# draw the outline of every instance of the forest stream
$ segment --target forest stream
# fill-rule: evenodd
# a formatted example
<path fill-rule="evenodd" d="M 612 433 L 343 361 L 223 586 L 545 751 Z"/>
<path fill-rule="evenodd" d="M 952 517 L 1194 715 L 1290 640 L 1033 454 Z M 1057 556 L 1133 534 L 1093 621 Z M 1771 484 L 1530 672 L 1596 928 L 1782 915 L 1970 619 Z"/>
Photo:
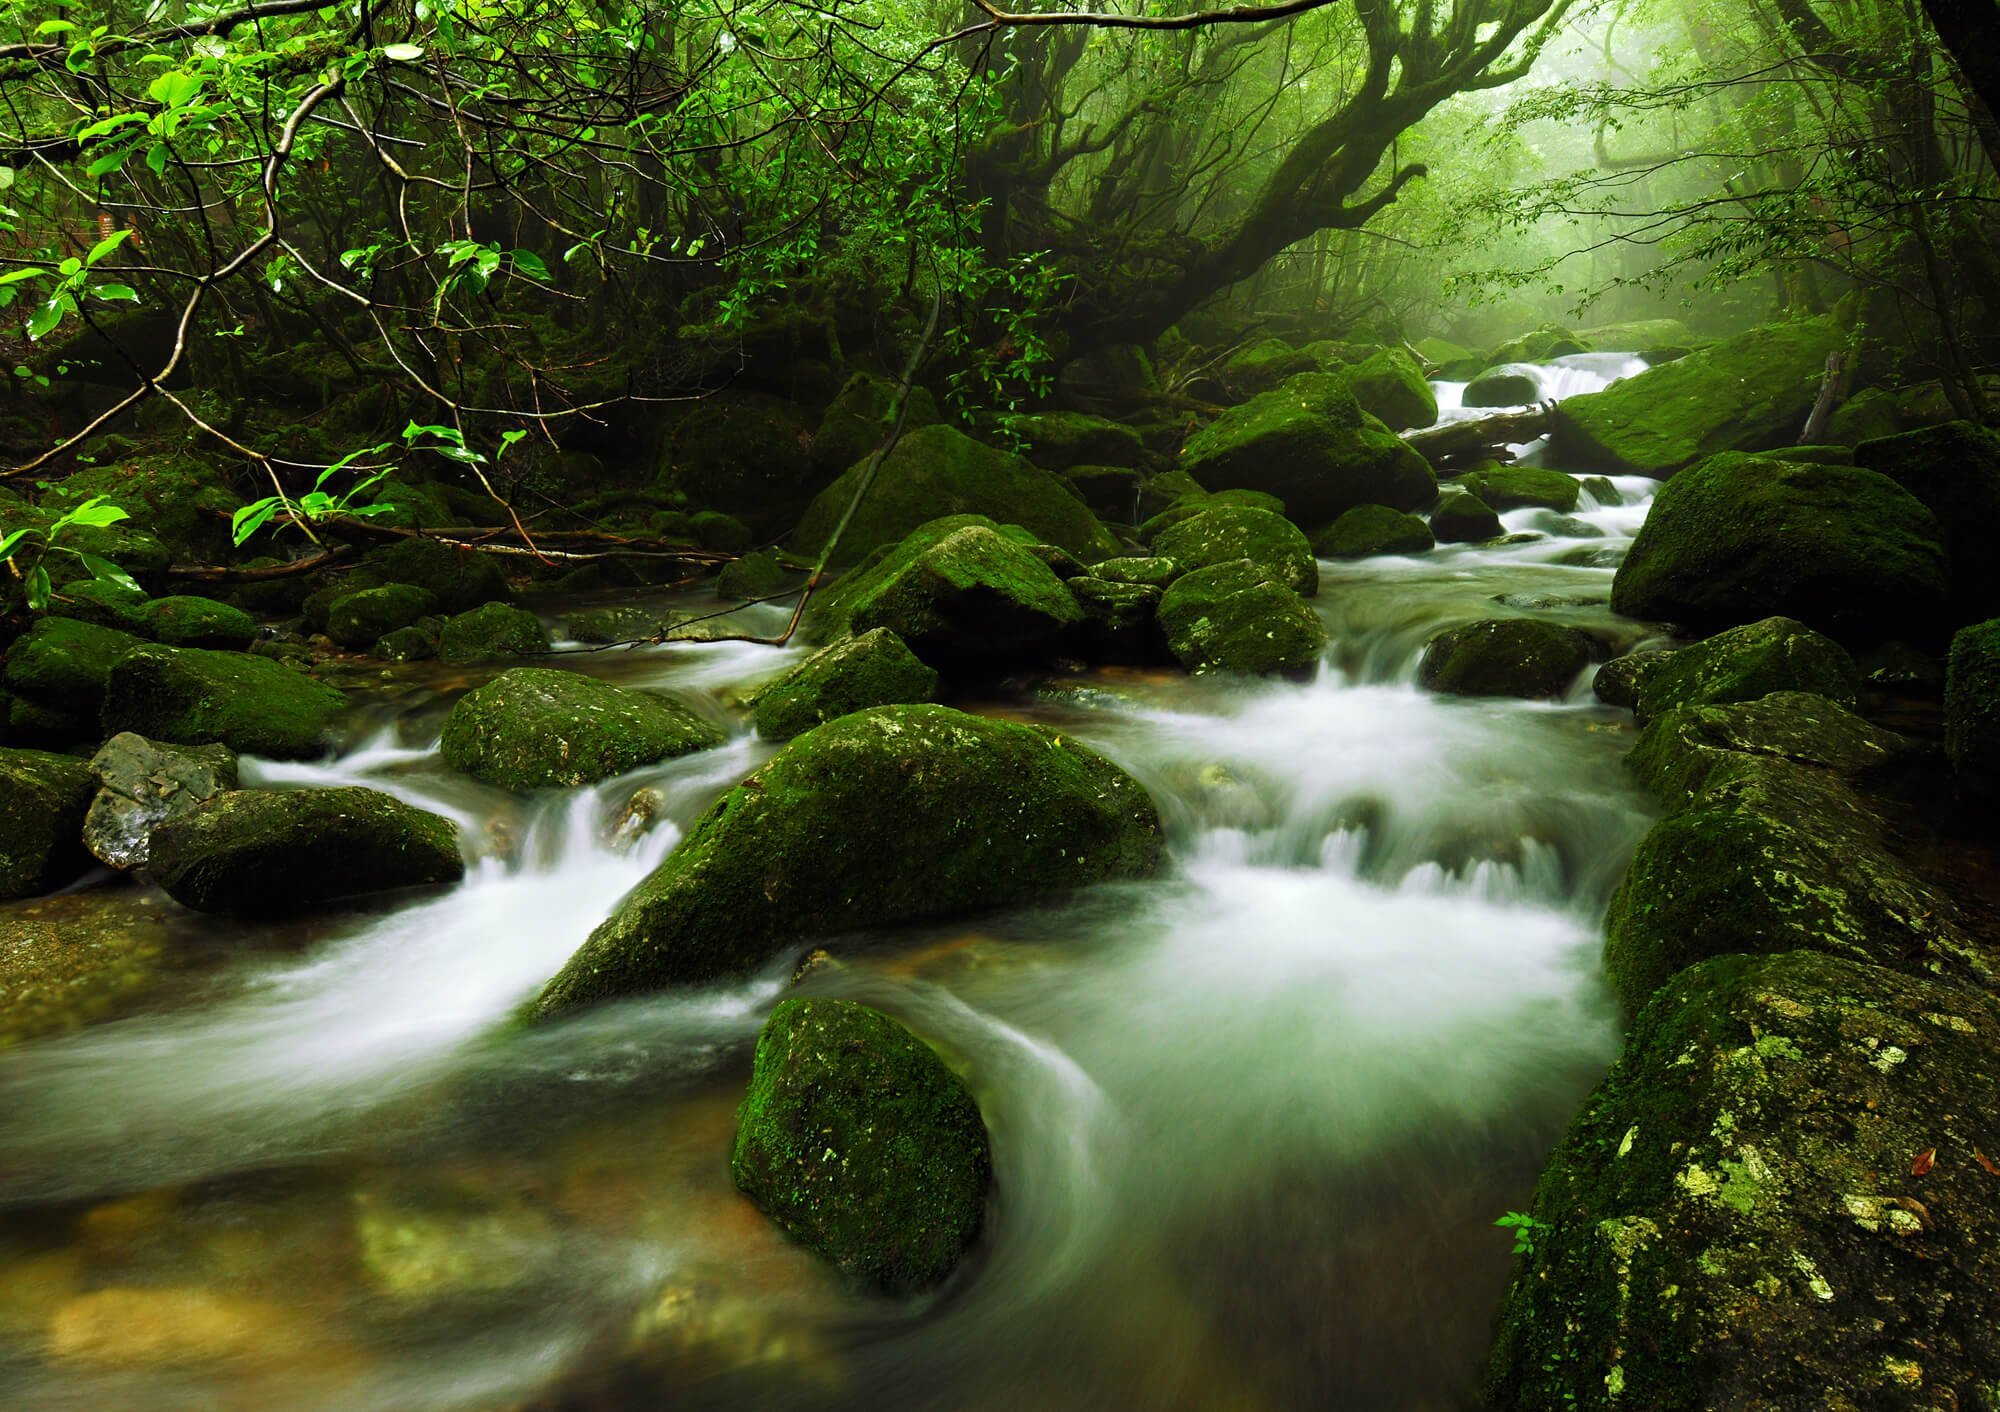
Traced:
<path fill-rule="evenodd" d="M 751 979 L 624 1000 L 532 1028 L 511 1018 L 720 792 L 773 754 L 743 721 L 742 696 L 805 654 L 736 642 L 574 652 L 559 663 L 630 686 L 669 687 L 730 733 L 725 745 L 578 791 L 512 797 L 442 768 L 434 747 L 455 680 L 433 664 L 386 669 L 356 744 L 318 764 L 244 760 L 246 786 L 366 784 L 454 820 L 480 857 L 456 887 L 266 927 L 180 915 L 154 891 L 79 886 L 36 905 L 197 953 L 145 1012 L 0 1054 L 0 1405 L 24 1408 L 954 1407 L 1455 1408 L 1470 1402 L 1512 1256 L 1501 1215 L 1525 1207 L 1546 1153 L 1619 1048 L 1620 1024 L 1599 972 L 1600 916 L 1653 808 L 1622 768 L 1630 717 L 1593 699 L 1587 674 L 1561 702 L 1430 695 L 1414 683 L 1424 643 L 1442 627 L 1507 614 L 1552 619 L 1624 651 L 1646 631 L 1606 607 L 1615 563 L 1647 514 L 1653 481 L 1621 476 L 1611 505 L 1586 490 L 1574 516 L 1513 510 L 1502 541 L 1321 566 L 1329 655 L 1310 682 L 1112 668 L 1031 679 L 967 705 L 1076 736 L 1140 779 L 1162 810 L 1173 865 L 1162 875 L 940 925 L 848 939 L 803 967 L 796 950 Z M 797 970 L 805 992 L 867 1000 L 960 1055 L 991 1133 L 996 1192 L 978 1248 L 939 1293 L 911 1303 L 857 1294 L 732 1189 L 728 1157 L 755 1034 Z M 1598 353 L 1539 366 L 1545 397 L 1591 391 L 1644 364 Z M 789 606 L 740 609 L 731 624 L 776 633 Z M 1439 383 L 1443 418 L 1459 417 L 1459 384 Z M 211 1356 L 189 1365 L 170 1354 L 192 1340 Z"/>

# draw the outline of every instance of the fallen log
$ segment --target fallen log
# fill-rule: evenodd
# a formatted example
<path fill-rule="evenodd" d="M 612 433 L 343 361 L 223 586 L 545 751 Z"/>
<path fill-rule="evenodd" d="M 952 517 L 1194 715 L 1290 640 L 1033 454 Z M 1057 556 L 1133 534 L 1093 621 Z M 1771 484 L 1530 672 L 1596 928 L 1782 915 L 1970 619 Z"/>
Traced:
<path fill-rule="evenodd" d="M 1406 434 L 1405 441 L 1425 456 L 1435 468 L 1457 462 L 1485 458 L 1512 459 L 1507 447 L 1536 439 L 1552 430 L 1556 402 L 1550 401 L 1529 409 L 1508 411 L 1473 420 L 1453 422 Z"/>

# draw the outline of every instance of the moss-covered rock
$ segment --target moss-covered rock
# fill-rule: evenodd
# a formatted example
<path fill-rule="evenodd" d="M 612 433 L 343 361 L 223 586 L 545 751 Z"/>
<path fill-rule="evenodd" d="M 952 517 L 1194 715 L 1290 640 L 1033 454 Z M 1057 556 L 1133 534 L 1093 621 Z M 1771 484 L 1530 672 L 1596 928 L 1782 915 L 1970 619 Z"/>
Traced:
<path fill-rule="evenodd" d="M 667 429 L 658 482 L 684 494 L 692 505 L 730 514 L 745 523 L 756 536 L 784 533 L 835 471 L 844 468 L 816 462 L 810 453 L 817 423 L 799 404 L 762 392 L 732 386 L 707 396 L 676 413 Z"/>
<path fill-rule="evenodd" d="M 1270 337 L 1248 345 L 1231 356 L 1221 367 L 1220 375 L 1224 383 L 1238 396 L 1249 397 L 1271 390 L 1297 374 L 1324 370 L 1315 353 L 1294 346 L 1280 338 Z"/>
<path fill-rule="evenodd" d="M 1649 358 L 1654 361 L 1667 361 L 1674 357 L 1684 356 L 1701 342 L 1681 320 L 1672 318 L 1653 318 L 1601 325 L 1576 330 L 1573 338 L 1589 352 L 1627 353 Z"/>
<path fill-rule="evenodd" d="M 1135 556 L 1118 557 L 1101 561 L 1090 567 L 1089 576 L 1108 582 L 1145 585 L 1163 589 L 1181 574 L 1182 569 L 1175 561 L 1161 556 Z"/>
<path fill-rule="evenodd" d="M 429 590 L 410 584 L 387 584 L 344 594 L 328 606 L 325 628 L 327 636 L 340 645 L 352 648 L 368 647 L 387 634 L 406 627 L 435 612 L 438 606 L 436 598 Z"/>
<path fill-rule="evenodd" d="M 1546 324 L 1495 347 L 1488 356 L 1488 365 L 1511 362 L 1535 364 L 1548 362 L 1556 358 L 1590 351 L 1571 330 L 1555 324 Z"/>
<path fill-rule="evenodd" d="M 4 679 L 9 693 L 47 708 L 94 719 L 102 707 L 106 686 L 113 666 L 127 654 L 145 644 L 141 638 L 119 630 L 68 618 L 46 617 L 38 620 L 8 649 Z"/>
<path fill-rule="evenodd" d="M 1844 643 L 1863 646 L 1890 639 L 1920 640 L 1937 635 L 1946 612 L 1945 557 L 1936 520 L 1923 505 L 1882 474 L 1855 468 L 1795 464 L 1739 454 L 1722 454 L 1683 471 L 1663 487 L 1614 580 L 1612 607 L 1622 614 L 1674 622 L 1701 634 L 1773 616 L 1792 617 Z"/>
<path fill-rule="evenodd" d="M 810 446 L 810 460 L 816 473 L 829 480 L 852 468 L 886 439 L 894 420 L 896 382 L 864 371 L 851 376 L 824 413 Z M 904 414 L 905 431 L 938 424 L 941 419 L 934 397 L 926 388 L 912 386 Z"/>
<path fill-rule="evenodd" d="M 1872 724 L 1837 703 L 1810 692 L 1781 691 L 1752 700 L 1714 704 L 1692 703 L 1663 712 L 1641 735 L 1625 763 L 1669 810 L 1684 807 L 1712 785 L 1773 759 L 1852 776 L 1876 770 L 1908 753 L 1912 746 L 1903 737 Z"/>
<path fill-rule="evenodd" d="M 0 840 L 0 900 L 27 897 L 50 891 L 80 876 L 93 862 L 81 841 L 83 824 L 98 782 L 87 763 L 73 757 L 21 749 L 0 749 Z"/>
<path fill-rule="evenodd" d="M 395 663 L 426 661 L 436 658 L 442 621 L 428 617 L 408 626 L 392 630 L 375 641 L 370 648 L 371 655 L 384 661 Z"/>
<path fill-rule="evenodd" d="M 227 485 L 216 464 L 187 456 L 143 456 L 70 473 L 60 484 L 60 496 L 45 501 L 45 508 L 59 512 L 80 501 L 99 494 L 128 511 L 132 520 L 102 533 L 114 537 L 140 531 L 163 544 L 173 558 L 183 562 L 212 563 L 222 559 L 230 548 L 229 517 L 244 501 Z M 131 571 L 114 553 L 105 555 Z"/>
<path fill-rule="evenodd" d="M 1352 559 L 1394 554 L 1403 555 L 1429 552 L 1437 542 L 1429 525 L 1419 517 L 1381 505 L 1363 505 L 1347 511 L 1319 535 L 1312 548 L 1322 557 Z"/>
<path fill-rule="evenodd" d="M 899 1023 L 874 1009 L 839 999 L 791 999 L 778 1005 L 759 1036 L 750 1088 L 743 1104 L 730 1168 L 736 1186 L 793 1238 L 834 1264 L 843 1273 L 885 1293 L 907 1293 L 935 1286 L 946 1277 L 979 1232 L 992 1173 L 984 1122 L 966 1085 L 931 1049 Z"/>
<path fill-rule="evenodd" d="M 50 604 L 50 616 L 63 617 L 142 635 L 147 632 L 147 616 L 151 600 L 143 590 L 108 579 L 86 579 L 61 587 Z"/>
<path fill-rule="evenodd" d="M 257 636 L 257 622 L 239 608 L 199 595 L 172 595 L 151 600 L 145 609 L 143 634 L 166 645 L 234 650 L 246 649 Z"/>
<path fill-rule="evenodd" d="M 1080 465 L 1137 466 L 1146 453 L 1141 435 L 1130 426 L 1101 417 L 1071 411 L 1049 411 L 1031 414 L 1017 414 L 1008 421 L 1008 430 L 1024 443 L 1024 455 L 1036 465 L 1053 472 L 1063 472 Z"/>
<path fill-rule="evenodd" d="M 837 642 L 806 659 L 759 695 L 753 712 L 757 731 L 767 739 L 786 740 L 835 718 L 875 706 L 927 702 L 935 699 L 940 680 L 937 672 L 920 660 L 896 634 L 883 627 Z"/>
<path fill-rule="evenodd" d="M 493 603 L 446 618 L 440 633 L 438 656 L 447 665 L 468 665 L 543 654 L 550 645 L 548 633 L 534 613 L 503 603 Z"/>
<path fill-rule="evenodd" d="M 1946 748 L 1961 794 L 1986 802 L 2000 797 L 2000 618 L 1962 629 L 1952 639 L 1948 662 L 1945 695 Z"/>
<path fill-rule="evenodd" d="M 587 644 L 602 644 L 645 641 L 658 636 L 664 627 L 661 618 L 650 610 L 627 605 L 581 610 L 573 614 L 566 620 L 565 631 L 572 640 Z"/>
<path fill-rule="evenodd" d="M 794 943 L 863 926 L 882 926 L 1009 905 L 1043 894 L 1151 874 L 1165 858 L 1158 813 L 1141 787 L 1120 769 L 1066 735 L 927 705 L 885 706 L 843 716 L 794 739 L 767 765 L 722 797 L 655 872 L 632 891 L 541 993 L 533 1008 L 545 1017 L 615 996 L 752 971 Z"/>
<path fill-rule="evenodd" d="M 1719 452 L 1760 450 L 1792 443 L 1814 405 L 1828 356 L 1841 339 L 1831 316 L 1760 328 L 1624 380 L 1601 391 L 1564 400 L 1556 411 L 1550 449 L 1563 463 L 1585 469 L 1666 477 Z"/>
<path fill-rule="evenodd" d="M 1422 368 L 1408 352 L 1400 348 L 1378 349 L 1362 360 L 1339 370 L 1362 409 L 1392 429 L 1427 428 L 1437 421 L 1439 412 L 1436 394 L 1424 377 Z"/>
<path fill-rule="evenodd" d="M 1260 510 L 1281 517 L 1285 516 L 1285 504 L 1279 497 L 1261 491 L 1232 489 L 1213 493 L 1198 491 L 1185 496 L 1155 513 L 1138 526 L 1136 538 L 1143 544 L 1149 545 L 1163 532 L 1210 510 L 1227 506 Z"/>
<path fill-rule="evenodd" d="M 1136 522 L 1141 491 L 1146 479 L 1141 471 L 1127 467 L 1084 464 L 1066 468 L 1060 474 L 1096 515 L 1116 523 L 1127 524 Z"/>
<path fill-rule="evenodd" d="M 1540 398 L 1541 382 L 1538 370 L 1528 364 L 1508 363 L 1487 369 L 1469 382 L 1464 390 L 1462 402 L 1465 407 L 1487 408 L 1529 406 Z"/>
<path fill-rule="evenodd" d="M 1429 527 L 1437 543 L 1478 543 L 1497 538 L 1505 531 L 1496 511 L 1476 495 L 1462 488 L 1452 487 L 1444 492 L 1430 516 Z"/>
<path fill-rule="evenodd" d="M 1580 478 L 1579 484 L 1581 491 L 1589 496 L 1598 507 L 1609 508 L 1622 507 L 1625 503 L 1624 495 L 1609 478 L 1599 475 Z"/>
<path fill-rule="evenodd" d="M 738 517 L 717 510 L 703 510 L 691 515 L 690 522 L 697 543 L 703 548 L 718 552 L 741 555 L 750 549 L 756 537 L 750 525 Z"/>
<path fill-rule="evenodd" d="M 1835 411 L 1828 429 L 1828 437 L 1837 443 L 1858 447 L 1862 442 L 1896 435 L 1904 428 L 1896 394 L 1887 388 L 1866 388 L 1848 399 Z"/>
<path fill-rule="evenodd" d="M 805 571 L 789 567 L 775 552 L 762 551 L 745 554 L 723 566 L 715 581 L 718 597 L 736 600 L 760 600 L 790 594 L 803 587 L 806 577 Z"/>
<path fill-rule="evenodd" d="M 1141 649 L 1155 624 L 1158 606 L 1162 599 L 1164 590 L 1154 585 L 1110 581 L 1089 576 L 1069 580 L 1067 585 L 1091 629 L 1089 635 L 1092 641 L 1126 650 Z"/>
<path fill-rule="evenodd" d="M 1436 478 L 1427 462 L 1376 418 L 1363 411 L 1341 374 L 1305 374 L 1230 410 L 1189 439 L 1182 451 L 1181 468 L 1210 490 L 1255 489 L 1279 496 L 1294 516 L 1307 523 L 1327 523 L 1357 505 L 1375 503 L 1411 511 L 1428 507 L 1436 498 Z"/>
<path fill-rule="evenodd" d="M 1208 494 L 1207 489 L 1185 472 L 1177 469 L 1167 471 L 1148 477 L 1141 488 L 1136 513 L 1142 520 L 1154 516 L 1183 500 Z"/>
<path fill-rule="evenodd" d="M 1566 514 L 1576 509 L 1581 496 L 1577 479 L 1561 472 L 1534 467 L 1490 467 L 1472 472 L 1455 482 L 1495 510 L 1500 512 L 1523 508 L 1543 508 Z"/>
<path fill-rule="evenodd" d="M 309 758 L 323 753 L 332 742 L 331 725 L 347 704 L 342 693 L 270 658 L 202 649 L 145 646 L 126 654 L 115 664 L 107 681 L 101 724 L 107 735 L 127 730 L 155 740 L 191 745 L 221 743 L 240 753 L 283 758 Z"/>
<path fill-rule="evenodd" d="M 1845 707 L 1853 707 L 1859 699 L 1860 674 L 1852 657 L 1834 641 L 1789 618 L 1775 617 L 1729 630 L 1691 646 L 1674 651 L 1645 653 L 1632 658 L 1630 700 L 1612 703 L 1630 705 L 1641 724 L 1679 705 L 1704 705 L 1756 700 L 1773 692 L 1812 692 Z"/>
<path fill-rule="evenodd" d="M 1428 689 L 1455 695 L 1550 698 L 1563 696 L 1592 659 L 1593 639 L 1579 630 L 1533 619 L 1493 619 L 1464 625 L 1436 634 L 1427 646 L 1419 668 L 1419 682 Z"/>
<path fill-rule="evenodd" d="M 1150 546 L 1156 556 L 1169 559 L 1186 572 L 1238 560 L 1249 560 L 1268 576 L 1300 594 L 1311 595 L 1318 590 L 1318 570 L 1312 548 L 1303 533 L 1290 521 L 1267 510 L 1225 505 L 1206 509 L 1155 535 Z"/>
<path fill-rule="evenodd" d="M 1962 420 L 1863 443 L 1853 451 L 1855 465 L 1884 474 L 1921 502 L 1936 516 L 1946 550 L 1957 621 L 1978 621 L 2000 613 L 2000 556 L 1993 553 L 1993 537 L 2000 528 L 2000 434 Z"/>
<path fill-rule="evenodd" d="M 457 881 L 464 871 L 455 824 L 375 790 L 354 787 L 324 789 L 227 791 L 160 825 L 151 835 L 149 871 L 170 897 L 193 910 L 248 916 L 292 915 L 338 899 L 415 886 Z"/>
<path fill-rule="evenodd" d="M 1507 1293 L 1486 1391 L 1487 1406 L 1531 1412 L 1559 1409 L 1973 1408 L 1987 1402 L 2000 1361 L 2000 1214 L 1989 1169 L 2000 1091 L 1991 1057 L 2000 1042 L 2000 1008 L 1978 992 L 1822 955 L 1797 952 L 1769 957 L 1726 956 L 1684 972 L 1639 1015 L 1623 1057 L 1590 1099 L 1549 1163 L 1534 1199 L 1530 1247 Z"/>
<path fill-rule="evenodd" d="M 1286 583 L 1252 561 L 1240 560 L 1213 565 L 1181 576 L 1163 594 L 1156 615 L 1170 651 L 1184 667 L 1194 672 L 1307 675 L 1316 669 L 1327 644 L 1325 628 L 1308 603 Z"/>
<path fill-rule="evenodd" d="M 833 568 L 855 564 L 875 548 L 897 542 L 924 524 L 943 517 L 970 514 L 1024 526 L 1040 541 L 1055 545 L 1087 561 L 1117 553 L 1117 542 L 1060 478 L 1020 458 L 978 443 L 949 426 L 935 425 L 906 433 L 883 461 L 831 560 Z M 802 518 L 790 543 L 803 554 L 818 554 L 854 497 L 863 467 L 846 472 L 815 499 Z"/>
<path fill-rule="evenodd" d="M 366 555 L 354 574 L 348 576 L 347 586 L 355 589 L 391 583 L 410 584 L 430 592 L 436 601 L 436 611 L 447 614 L 464 612 L 490 602 L 510 602 L 515 595 L 496 557 L 423 537 L 408 537 Z"/>
<path fill-rule="evenodd" d="M 446 764 L 494 786 L 519 792 L 580 786 L 721 743 L 722 732 L 676 701 L 656 694 L 629 690 L 574 673 L 544 668 L 513 668 L 461 698 L 450 713 L 441 738 L 441 753 Z"/>

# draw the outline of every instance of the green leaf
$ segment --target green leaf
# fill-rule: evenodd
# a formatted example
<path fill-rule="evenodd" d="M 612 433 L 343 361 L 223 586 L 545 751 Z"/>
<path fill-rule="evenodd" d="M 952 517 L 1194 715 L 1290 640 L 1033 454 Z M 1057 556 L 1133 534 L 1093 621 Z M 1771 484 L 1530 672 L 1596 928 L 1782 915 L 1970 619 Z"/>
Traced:
<path fill-rule="evenodd" d="M 0 536 L 0 564 L 10 559 L 31 531 L 27 527 Z"/>
<path fill-rule="evenodd" d="M 146 166 L 157 176 L 163 176 L 169 160 L 170 148 L 163 142 L 155 142 L 148 147 L 145 156 Z"/>
<path fill-rule="evenodd" d="M 46 609 L 51 599 L 51 582 L 46 568 L 38 564 L 28 572 L 25 578 L 24 589 L 26 600 L 30 609 L 38 612 Z"/>
<path fill-rule="evenodd" d="M 140 586 L 135 580 L 114 562 L 95 555 L 79 553 L 77 557 L 81 564 L 97 580 L 110 582 L 120 587 L 134 591 L 141 591 Z"/>
<path fill-rule="evenodd" d="M 551 280 L 551 273 L 540 256 L 531 251 L 523 250 L 514 250 L 510 256 L 513 267 L 518 271 L 534 279 L 545 282 Z"/>
<path fill-rule="evenodd" d="M 72 302 L 66 295 L 57 295 L 38 306 L 30 316 L 27 326 L 28 337 L 32 340 L 39 340 L 55 329 L 69 310 Z"/>
<path fill-rule="evenodd" d="M 76 23 L 63 19 L 47 19 L 38 24 L 34 32 L 38 36 L 44 36 L 71 32 L 77 29 Z"/>
<path fill-rule="evenodd" d="M 137 302 L 139 296 L 132 287 L 119 283 L 110 283 L 94 287 L 91 291 L 98 298 L 111 301 Z"/>
<path fill-rule="evenodd" d="M 234 546 L 240 547 L 252 535 L 272 519 L 281 506 L 281 501 L 275 496 L 265 498 L 244 506 L 232 514 L 231 529 Z"/>
<path fill-rule="evenodd" d="M 13 284 L 25 280 L 40 277 L 48 272 L 40 268 L 25 268 L 11 271 L 0 275 L 0 287 Z"/>
<path fill-rule="evenodd" d="M 97 242 L 86 256 L 86 266 L 93 266 L 124 243 L 133 234 L 129 227 L 117 231 Z"/>
<path fill-rule="evenodd" d="M 90 177 L 100 177 L 121 168 L 131 151 L 129 147 L 99 156 L 86 167 L 86 175 Z"/>
<path fill-rule="evenodd" d="M 107 497 L 101 495 L 92 497 L 60 517 L 50 528 L 51 535 L 71 525 L 92 528 L 100 528 L 129 519 L 129 514 L 121 507 L 108 503 Z"/>
<path fill-rule="evenodd" d="M 148 122 L 147 115 L 137 112 L 127 112 L 110 116 L 91 123 L 78 130 L 75 135 L 77 142 L 86 143 L 129 125 Z"/>

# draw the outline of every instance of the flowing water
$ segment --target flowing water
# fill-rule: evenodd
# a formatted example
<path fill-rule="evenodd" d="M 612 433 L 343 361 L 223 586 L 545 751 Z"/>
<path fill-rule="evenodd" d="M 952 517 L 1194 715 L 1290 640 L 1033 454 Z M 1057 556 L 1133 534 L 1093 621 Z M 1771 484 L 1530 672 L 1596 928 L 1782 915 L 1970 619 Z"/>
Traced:
<path fill-rule="evenodd" d="M 724 747 L 565 797 L 519 803 L 441 770 L 433 752 L 448 683 L 407 673 L 372 735 L 338 759 L 306 766 L 251 762 L 252 783 L 367 783 L 457 819 L 479 856 L 462 886 L 284 927 L 233 931 L 169 921 L 169 936 L 230 943 L 147 1012 L 0 1052 L 0 1404 L 10 1408 L 1447 1408 L 1467 1405 L 1510 1253 L 1495 1217 L 1526 1204 L 1540 1161 L 1618 1043 L 1597 967 L 1598 917 L 1647 815 L 1619 765 L 1629 728 L 1579 686 L 1565 703 L 1438 699 L 1412 684 L 1423 642 L 1443 625 L 1513 612 L 1575 623 L 1617 646 L 1638 637 L 1605 608 L 1615 555 L 1643 519 L 1650 482 L 1625 480 L 1623 506 L 1505 516 L 1520 542 L 1321 567 L 1330 656 L 1312 683 L 1244 683 L 1112 670 L 1030 683 L 974 706 L 1045 722 L 1097 746 L 1145 781 L 1168 820 L 1174 865 L 1165 877 L 948 925 L 843 939 L 803 984 L 883 1006 L 962 1056 L 992 1131 L 998 1192 L 980 1248 L 941 1295 L 911 1304 L 857 1295 L 788 1243 L 730 1189 L 726 1161 L 754 1034 L 799 957 L 741 982 L 607 1006 L 551 1026 L 516 1027 L 510 1017 L 711 800 L 770 753 L 742 724 L 741 695 L 799 653 L 727 644 L 577 655 L 580 670 L 680 691 L 733 730 Z M 1552 389 L 1583 391 L 1631 367 L 1571 358 L 1545 371 Z"/>

